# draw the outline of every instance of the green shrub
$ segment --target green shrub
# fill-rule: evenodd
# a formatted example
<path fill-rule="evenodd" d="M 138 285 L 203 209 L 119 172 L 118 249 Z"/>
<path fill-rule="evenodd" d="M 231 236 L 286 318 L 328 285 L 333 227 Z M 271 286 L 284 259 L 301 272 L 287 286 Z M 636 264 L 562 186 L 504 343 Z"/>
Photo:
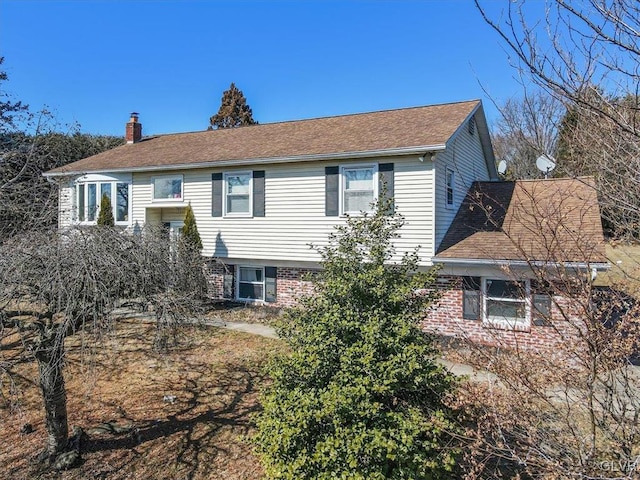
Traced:
<path fill-rule="evenodd" d="M 290 354 L 279 356 L 270 363 L 269 370 L 273 382 L 262 395 L 263 410 L 257 418 L 258 431 L 254 439 L 268 478 L 289 479 L 396 479 L 439 478 L 448 476 L 454 464 L 454 451 L 446 447 L 447 435 L 453 428 L 453 415 L 443 402 L 455 387 L 453 377 L 436 362 L 437 351 L 432 339 L 419 329 L 426 307 L 436 298 L 435 271 L 419 272 L 416 251 L 397 258 L 392 243 L 404 221 L 398 214 L 384 215 L 390 205 L 381 201 L 374 214 L 350 218 L 331 235 L 329 245 L 321 250 L 323 270 L 314 277 L 315 295 L 302 299 L 300 306 L 289 311 L 278 326 L 278 332 L 289 346 Z"/>
<path fill-rule="evenodd" d="M 189 204 L 186 209 L 184 220 L 184 224 L 182 228 L 181 235 L 181 240 L 185 243 L 199 251 L 203 248 L 202 242 L 198 230 L 193 210 L 190 204 Z"/>
<path fill-rule="evenodd" d="M 106 226 L 113 227 L 115 224 L 114 219 L 113 210 L 110 198 L 105 192 L 101 197 L 100 209 L 99 214 L 97 220 L 97 225 L 102 226 Z"/>

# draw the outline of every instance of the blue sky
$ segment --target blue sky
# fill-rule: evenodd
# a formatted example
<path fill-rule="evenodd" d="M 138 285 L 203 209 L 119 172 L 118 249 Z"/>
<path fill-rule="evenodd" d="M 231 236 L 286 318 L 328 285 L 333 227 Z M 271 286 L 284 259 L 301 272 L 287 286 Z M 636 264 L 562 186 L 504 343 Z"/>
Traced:
<path fill-rule="evenodd" d="M 4 68 L 9 76 L 5 89 L 37 110 L 46 104 L 62 123 L 78 122 L 83 132 L 122 135 L 130 111 L 139 111 L 145 135 L 206 129 L 209 117 L 217 111 L 223 91 L 233 82 L 244 92 L 256 118 L 261 123 L 483 98 L 490 121 L 498 115 L 489 98 L 501 102 L 520 93 L 522 88 L 496 34 L 484 23 L 471 0 L 307 1 L 115 1 L 0 0 L 0 55 L 5 57 Z M 485 0 L 490 9 L 498 13 L 507 0 Z"/>

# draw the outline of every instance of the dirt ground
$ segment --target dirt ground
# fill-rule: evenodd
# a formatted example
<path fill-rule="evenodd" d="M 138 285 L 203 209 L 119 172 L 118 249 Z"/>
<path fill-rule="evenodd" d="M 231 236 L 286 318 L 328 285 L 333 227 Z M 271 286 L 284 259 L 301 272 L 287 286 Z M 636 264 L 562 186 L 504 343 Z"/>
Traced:
<path fill-rule="evenodd" d="M 265 380 L 261 370 L 269 355 L 282 346 L 277 340 L 219 329 L 191 327 L 180 332 L 178 347 L 165 354 L 152 352 L 153 324 L 124 319 L 98 342 L 78 335 L 67 338 L 66 381 L 68 396 L 69 427 L 79 426 L 88 431 L 108 422 L 119 427 L 132 427 L 125 433 L 92 432 L 83 449 L 83 463 L 75 469 L 64 472 L 43 471 L 33 464 L 32 458 L 41 451 L 46 441 L 42 407 L 37 384 L 37 367 L 28 359 L 17 337 L 7 338 L 1 346 L 4 360 L 12 360 L 11 382 L 6 374 L 1 377 L 0 416 L 0 479 L 61 479 L 65 480 L 96 479 L 255 479 L 261 477 L 261 469 L 248 440 L 253 430 L 252 415 L 259 409 L 258 390 Z M 21 432 L 26 424 L 33 426 L 33 433 Z"/>

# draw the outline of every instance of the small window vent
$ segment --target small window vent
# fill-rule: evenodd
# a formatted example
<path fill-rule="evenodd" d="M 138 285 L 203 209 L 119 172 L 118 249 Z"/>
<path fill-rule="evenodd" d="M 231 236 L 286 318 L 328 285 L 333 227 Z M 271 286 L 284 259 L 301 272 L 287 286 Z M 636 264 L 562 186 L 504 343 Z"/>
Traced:
<path fill-rule="evenodd" d="M 471 117 L 468 122 L 468 128 L 469 134 L 474 135 L 476 126 L 475 117 Z"/>

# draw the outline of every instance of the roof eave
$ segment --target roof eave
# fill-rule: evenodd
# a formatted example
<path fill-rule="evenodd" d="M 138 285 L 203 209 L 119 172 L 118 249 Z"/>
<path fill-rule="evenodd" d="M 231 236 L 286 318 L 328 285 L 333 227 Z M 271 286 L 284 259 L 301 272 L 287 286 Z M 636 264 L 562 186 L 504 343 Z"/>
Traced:
<path fill-rule="evenodd" d="M 483 265 L 494 266 L 534 267 L 561 267 L 577 269 L 595 269 L 599 271 L 605 271 L 611 269 L 611 264 L 607 262 L 569 261 L 565 262 L 555 261 L 547 261 L 533 260 L 529 261 L 523 260 L 495 259 L 456 258 L 439 257 L 435 256 L 432 261 L 435 263 L 447 264 L 461 266 L 479 266 Z"/>
<path fill-rule="evenodd" d="M 218 167 L 288 163 L 356 159 L 376 157 L 412 155 L 421 155 L 431 152 L 439 152 L 445 150 L 446 144 L 435 144 L 437 145 L 418 146 L 389 149 L 336 153 L 274 157 L 210 161 L 184 164 L 159 165 L 136 167 L 122 167 L 118 168 L 77 170 L 60 172 L 44 172 L 43 177 L 58 177 L 76 175 L 81 175 L 87 173 L 143 172 L 194 169 Z"/>

